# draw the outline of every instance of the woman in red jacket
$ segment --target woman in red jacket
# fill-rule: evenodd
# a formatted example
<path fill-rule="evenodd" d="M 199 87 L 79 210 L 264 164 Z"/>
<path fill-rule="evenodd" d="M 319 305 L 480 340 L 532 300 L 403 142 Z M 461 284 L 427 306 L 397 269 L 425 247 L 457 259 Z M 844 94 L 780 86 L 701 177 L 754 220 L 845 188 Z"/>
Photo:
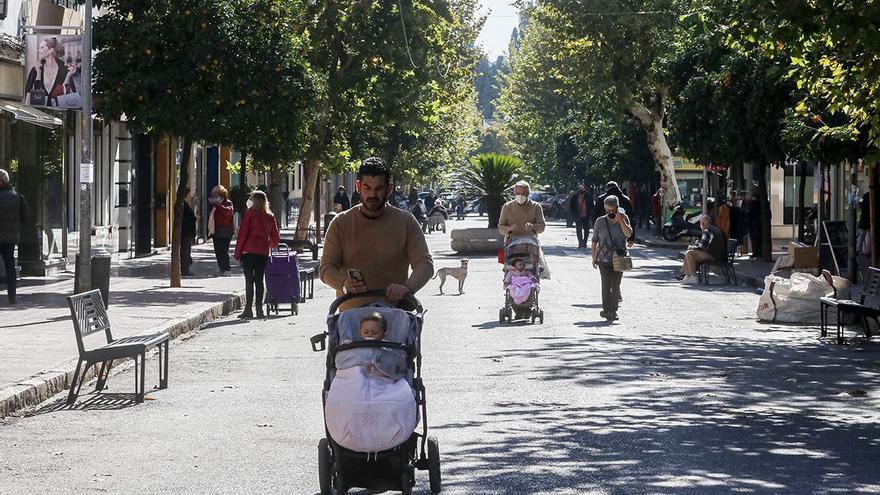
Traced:
<path fill-rule="evenodd" d="M 228 191 L 223 185 L 216 185 L 207 201 L 213 206 L 208 223 L 208 236 L 213 239 L 214 252 L 219 268 L 218 276 L 227 276 L 230 272 L 230 259 L 228 250 L 235 231 L 233 217 L 234 209 L 233 204 L 228 198 Z"/>
<path fill-rule="evenodd" d="M 264 291 L 264 275 L 270 249 L 277 246 L 280 239 L 276 221 L 269 208 L 269 203 L 264 192 L 260 191 L 253 191 L 250 197 L 250 205 L 243 219 L 239 230 L 234 257 L 241 264 L 245 276 L 246 288 L 246 306 L 239 318 L 246 319 L 253 319 L 254 293 L 256 288 L 256 314 L 259 319 L 264 317 L 262 307 Z"/>

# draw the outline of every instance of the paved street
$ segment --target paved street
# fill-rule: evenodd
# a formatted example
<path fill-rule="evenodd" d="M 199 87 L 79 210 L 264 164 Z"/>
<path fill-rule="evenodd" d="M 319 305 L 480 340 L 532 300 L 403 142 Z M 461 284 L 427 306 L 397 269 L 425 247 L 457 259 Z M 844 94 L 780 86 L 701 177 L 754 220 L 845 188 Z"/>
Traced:
<path fill-rule="evenodd" d="M 435 279 L 419 294 L 427 311 L 423 347 L 430 430 L 440 441 L 445 494 L 496 494 L 877 493 L 880 489 L 880 429 L 879 346 L 858 341 L 845 347 L 818 340 L 818 328 L 760 324 L 753 319 L 758 297 L 751 289 L 724 287 L 682 287 L 671 279 L 679 266 L 664 252 L 635 250 L 637 270 L 624 276 L 621 321 L 609 325 L 599 318 L 598 277 L 585 253 L 575 250 L 574 231 L 554 224 L 544 238 L 553 279 L 542 284 L 546 324 L 498 326 L 498 310 L 502 303 L 501 274 L 494 257 L 471 258 L 465 296 L 439 296 Z M 122 370 L 110 378 L 108 393 L 81 396 L 76 410 L 64 409 L 59 395 L 26 415 L 0 421 L 0 493 L 286 493 L 304 495 L 317 493 L 317 444 L 323 433 L 320 394 L 325 355 L 310 352 L 308 337 L 323 330 L 325 311 L 334 296 L 320 283 L 314 300 L 301 307 L 300 316 L 248 322 L 227 318 L 189 335 L 171 347 L 170 388 L 150 393 L 145 404 L 130 405 L 133 370 Z M 430 241 L 437 267 L 458 265 L 445 234 L 431 234 Z M 156 381 L 156 357 L 148 362 L 148 386 Z M 427 493 L 427 475 L 420 472 L 415 493 Z"/>

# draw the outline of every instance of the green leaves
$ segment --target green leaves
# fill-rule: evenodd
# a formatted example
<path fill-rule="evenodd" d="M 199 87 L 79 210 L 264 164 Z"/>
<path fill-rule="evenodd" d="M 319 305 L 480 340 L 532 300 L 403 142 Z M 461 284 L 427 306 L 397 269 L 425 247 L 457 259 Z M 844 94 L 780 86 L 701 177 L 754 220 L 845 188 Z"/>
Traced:
<path fill-rule="evenodd" d="M 478 155 L 471 159 L 468 165 L 457 174 L 456 180 L 465 185 L 466 193 L 471 197 L 478 197 L 503 198 L 509 195 L 515 183 L 527 177 L 527 171 L 522 161 L 517 157 L 492 153 Z"/>

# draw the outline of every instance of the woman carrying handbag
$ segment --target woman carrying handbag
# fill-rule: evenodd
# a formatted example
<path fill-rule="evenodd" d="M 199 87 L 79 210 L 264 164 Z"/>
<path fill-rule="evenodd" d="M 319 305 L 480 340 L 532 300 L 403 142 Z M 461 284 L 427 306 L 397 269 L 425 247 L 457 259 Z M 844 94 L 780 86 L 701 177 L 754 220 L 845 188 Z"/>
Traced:
<path fill-rule="evenodd" d="M 633 233 L 629 218 L 625 213 L 619 210 L 619 199 L 613 195 L 608 195 L 604 201 L 605 215 L 598 218 L 594 226 L 592 242 L 592 267 L 599 269 L 601 278 L 602 310 L 599 315 L 609 321 L 619 320 L 617 313 L 620 297 L 620 286 L 623 272 L 632 268 L 632 262 L 627 253 L 627 240 Z"/>

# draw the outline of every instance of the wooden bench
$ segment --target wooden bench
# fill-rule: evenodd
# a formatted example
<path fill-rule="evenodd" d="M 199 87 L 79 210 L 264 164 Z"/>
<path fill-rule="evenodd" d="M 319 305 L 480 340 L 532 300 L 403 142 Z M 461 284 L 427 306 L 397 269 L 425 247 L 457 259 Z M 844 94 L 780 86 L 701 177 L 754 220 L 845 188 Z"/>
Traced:
<path fill-rule="evenodd" d="M 842 315 L 853 314 L 859 316 L 867 338 L 870 339 L 871 333 L 868 320 L 871 319 L 880 326 L 880 287 L 880 268 L 869 267 L 864 289 L 859 302 L 836 298 L 836 289 L 834 297 L 824 297 L 820 299 L 821 327 L 821 337 L 827 336 L 827 314 L 828 308 L 836 308 L 837 314 L 837 344 L 844 344 Z"/>
<path fill-rule="evenodd" d="M 316 230 L 313 226 L 306 229 L 295 229 L 294 237 L 281 237 L 280 242 L 286 245 L 292 250 L 299 252 L 307 250 L 311 252 L 313 260 L 318 260 L 318 254 L 319 248 L 316 241 L 317 239 Z"/>
<path fill-rule="evenodd" d="M 301 286 L 300 297 L 300 302 L 305 304 L 307 297 L 312 300 L 314 297 L 314 290 L 315 268 L 305 268 L 301 267 L 299 270 L 299 278 Z"/>
<path fill-rule="evenodd" d="M 166 332 L 113 339 L 110 323 L 99 289 L 67 297 L 71 313 L 79 354 L 77 366 L 70 387 L 67 404 L 74 405 L 88 369 L 94 365 L 101 364 L 95 391 L 103 391 L 113 361 L 128 358 L 135 358 L 135 398 L 138 403 L 143 402 L 145 393 L 145 363 L 147 350 L 158 346 L 159 354 L 159 389 L 166 389 L 168 384 L 168 348 L 171 336 Z M 106 337 L 106 345 L 89 349 L 85 346 L 85 338 L 92 334 L 103 330 Z"/>
<path fill-rule="evenodd" d="M 700 264 L 698 268 L 698 277 L 705 285 L 709 285 L 709 267 L 719 267 L 728 284 L 738 285 L 738 280 L 734 265 L 738 243 L 738 239 L 729 239 L 727 242 L 727 258 L 724 260 L 718 260 L 706 261 Z"/>

